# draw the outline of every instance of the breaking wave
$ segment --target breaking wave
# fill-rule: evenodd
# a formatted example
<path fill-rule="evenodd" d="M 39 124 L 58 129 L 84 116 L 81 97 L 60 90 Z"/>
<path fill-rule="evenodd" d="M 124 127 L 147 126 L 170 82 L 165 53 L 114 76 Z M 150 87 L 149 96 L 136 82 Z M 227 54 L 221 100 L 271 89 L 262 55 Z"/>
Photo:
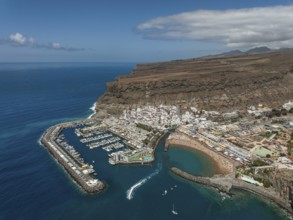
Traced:
<path fill-rule="evenodd" d="M 127 194 L 126 198 L 129 200 L 131 200 L 132 199 L 134 195 L 134 191 L 140 187 L 154 176 L 158 174 L 159 173 L 161 169 L 161 165 L 160 164 L 159 168 L 158 168 L 152 173 L 143 179 L 140 180 L 132 186 L 131 187 L 128 191 L 127 189 Z"/>
<path fill-rule="evenodd" d="M 92 107 L 91 107 L 88 109 L 92 110 L 93 113 L 88 117 L 88 119 L 92 118 L 96 113 L 96 102 L 95 102 Z"/>

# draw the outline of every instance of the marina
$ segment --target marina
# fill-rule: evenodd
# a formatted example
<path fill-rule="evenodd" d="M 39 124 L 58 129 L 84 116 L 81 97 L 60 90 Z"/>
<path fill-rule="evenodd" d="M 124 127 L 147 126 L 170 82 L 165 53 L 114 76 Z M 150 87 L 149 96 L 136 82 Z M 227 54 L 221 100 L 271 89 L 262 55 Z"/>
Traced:
<path fill-rule="evenodd" d="M 91 149 L 92 149 L 106 145 L 113 144 L 111 143 L 116 143 L 121 140 L 120 139 L 119 137 L 113 137 L 108 139 L 104 139 L 100 141 L 99 141 L 89 144 L 86 145 Z"/>
<path fill-rule="evenodd" d="M 75 150 L 74 146 L 68 144 L 62 132 L 64 129 L 69 128 L 83 124 L 82 120 L 81 123 L 76 122 L 72 123 L 67 123 L 59 124 L 48 129 L 42 136 L 40 141 L 64 168 L 68 173 L 83 190 L 89 193 L 95 193 L 103 191 L 106 187 L 106 183 L 96 178 L 96 173 L 92 166 L 85 162 L 79 153 Z"/>

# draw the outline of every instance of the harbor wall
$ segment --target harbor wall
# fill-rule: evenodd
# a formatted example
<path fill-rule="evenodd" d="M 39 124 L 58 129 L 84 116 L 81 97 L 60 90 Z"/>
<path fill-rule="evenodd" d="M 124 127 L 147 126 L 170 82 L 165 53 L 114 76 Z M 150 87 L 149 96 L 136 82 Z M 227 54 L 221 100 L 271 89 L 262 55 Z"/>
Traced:
<path fill-rule="evenodd" d="M 172 167 L 171 170 L 173 173 L 183 178 L 200 184 L 210 186 L 215 188 L 221 191 L 226 193 L 230 193 L 230 188 L 231 190 L 232 184 L 224 177 L 219 176 L 216 178 L 212 178 L 199 176 L 195 176 L 183 171 L 178 168 L 174 167 Z"/>
<path fill-rule="evenodd" d="M 263 198 L 273 202 L 281 208 L 285 210 L 289 215 L 293 216 L 293 210 L 291 206 L 290 201 L 283 198 L 276 192 L 271 188 L 265 188 L 260 186 L 256 186 L 237 179 L 233 178 L 229 176 L 219 176 L 207 177 L 195 176 L 185 172 L 176 167 L 172 167 L 171 170 L 173 173 L 187 180 L 197 183 L 215 188 L 219 190 L 228 194 L 232 195 L 231 189 L 238 189 L 247 191 L 255 194 Z"/>
<path fill-rule="evenodd" d="M 103 191 L 106 187 L 106 183 L 104 181 L 100 181 L 94 186 L 90 186 L 71 168 L 67 162 L 65 162 L 63 158 L 56 152 L 48 142 L 48 136 L 51 134 L 50 131 L 58 126 L 60 127 L 60 128 L 57 134 L 59 134 L 63 128 L 61 124 L 57 125 L 48 129 L 42 136 L 40 141 L 43 146 L 46 147 L 49 152 L 57 161 L 67 172 L 71 177 L 82 189 L 83 190 L 88 193 L 95 193 Z M 52 142 L 55 140 L 49 140 Z"/>

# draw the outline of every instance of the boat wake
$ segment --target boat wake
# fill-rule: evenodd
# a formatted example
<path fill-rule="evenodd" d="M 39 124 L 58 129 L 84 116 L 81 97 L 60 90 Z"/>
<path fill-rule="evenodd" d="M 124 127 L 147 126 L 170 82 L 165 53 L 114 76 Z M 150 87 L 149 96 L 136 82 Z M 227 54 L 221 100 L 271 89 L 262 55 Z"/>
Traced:
<path fill-rule="evenodd" d="M 91 108 L 90 106 L 90 111 L 91 109 L 93 113 L 88 117 L 88 119 L 92 118 L 96 113 L 96 101 Z"/>
<path fill-rule="evenodd" d="M 127 191 L 127 196 L 126 196 L 128 200 L 131 200 L 132 199 L 134 195 L 134 191 L 140 187 L 154 176 L 158 174 L 160 172 L 161 168 L 161 166 L 158 167 L 160 168 L 158 168 L 152 173 L 143 179 L 142 179 L 135 184 L 128 190 Z"/>

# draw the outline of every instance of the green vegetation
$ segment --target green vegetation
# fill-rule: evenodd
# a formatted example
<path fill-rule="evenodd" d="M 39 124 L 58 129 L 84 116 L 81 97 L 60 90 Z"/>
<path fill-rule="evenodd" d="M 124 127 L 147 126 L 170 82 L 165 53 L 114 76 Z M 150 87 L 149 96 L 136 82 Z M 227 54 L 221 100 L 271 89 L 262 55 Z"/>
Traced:
<path fill-rule="evenodd" d="M 287 115 L 288 111 L 287 110 L 282 108 L 281 111 L 281 115 Z"/>
<path fill-rule="evenodd" d="M 268 154 L 267 153 L 266 158 L 270 158 L 271 156 L 272 155 Z"/>
<path fill-rule="evenodd" d="M 292 139 L 289 141 L 288 140 L 287 147 L 288 155 L 292 155 L 293 144 Z"/>
<path fill-rule="evenodd" d="M 262 116 L 260 115 L 258 116 L 256 116 L 255 119 L 261 119 Z"/>
<path fill-rule="evenodd" d="M 151 139 L 150 146 L 150 147 L 154 148 L 158 140 L 161 136 L 161 135 L 162 134 L 159 133 L 155 134 L 155 136 Z"/>
<path fill-rule="evenodd" d="M 289 111 L 289 113 L 293 113 L 293 109 L 292 107 Z"/>
<path fill-rule="evenodd" d="M 271 151 L 263 146 L 258 146 L 260 147 L 256 147 L 253 152 L 253 154 L 261 157 L 266 157 L 268 153 L 269 154 L 272 156 L 278 156 L 278 154 Z"/>
<path fill-rule="evenodd" d="M 264 169 L 263 172 L 264 174 L 269 175 L 272 171 L 272 169 L 271 169 L 267 168 L 269 169 Z"/>
<path fill-rule="evenodd" d="M 243 174 L 250 176 L 253 172 L 253 169 L 251 168 L 247 169 L 246 168 L 243 172 Z"/>
<path fill-rule="evenodd" d="M 256 176 L 252 177 L 257 181 L 264 184 L 262 185 L 267 188 L 271 186 L 273 184 L 267 179 L 259 177 L 254 177 Z"/>
<path fill-rule="evenodd" d="M 144 141 L 143 139 L 143 142 L 146 146 L 149 142 L 149 139 L 147 137 Z"/>
<path fill-rule="evenodd" d="M 136 124 L 137 127 L 145 130 L 149 132 L 153 131 L 153 128 L 147 125 L 139 123 Z"/>
<path fill-rule="evenodd" d="M 287 149 L 288 155 L 292 156 L 290 155 L 292 155 L 293 143 L 293 133 L 292 131 L 290 138 L 290 139 L 287 143 Z"/>
<path fill-rule="evenodd" d="M 287 115 L 287 110 L 285 109 L 278 110 L 276 109 L 272 109 L 272 111 L 268 113 L 267 112 L 267 117 L 271 118 L 274 117 L 280 117 L 282 115 Z"/>
<path fill-rule="evenodd" d="M 265 133 L 260 135 L 266 138 L 270 138 L 271 136 L 275 134 L 278 135 L 278 131 L 271 131 L 273 132 L 268 131 Z"/>
<path fill-rule="evenodd" d="M 251 163 L 252 168 L 253 167 L 262 166 L 270 165 L 269 164 L 259 159 L 255 160 Z"/>

